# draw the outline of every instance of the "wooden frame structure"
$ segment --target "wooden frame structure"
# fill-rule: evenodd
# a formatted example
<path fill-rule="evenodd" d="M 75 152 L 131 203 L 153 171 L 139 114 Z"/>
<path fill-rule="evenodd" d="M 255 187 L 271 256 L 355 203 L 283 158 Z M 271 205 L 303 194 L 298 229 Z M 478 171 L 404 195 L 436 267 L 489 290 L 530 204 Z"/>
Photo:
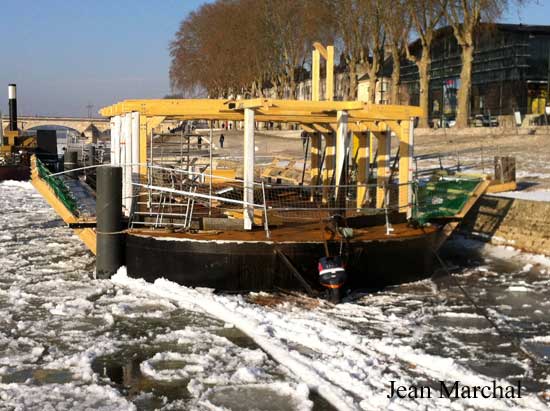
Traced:
<path fill-rule="evenodd" d="M 330 45 L 325 48 L 322 44 L 317 42 L 313 43 L 314 49 L 312 53 L 312 101 L 320 101 L 320 68 L 321 56 L 326 60 L 326 73 L 325 96 L 325 100 L 332 101 L 334 97 L 334 46 Z"/>
<path fill-rule="evenodd" d="M 246 100 L 202 99 L 174 99 L 128 100 L 100 109 L 100 115 L 111 118 L 112 164 L 121 165 L 135 176 L 143 179 L 147 172 L 147 141 L 153 130 L 167 118 L 179 120 L 197 120 L 244 121 L 244 224 L 246 229 L 251 229 L 253 220 L 253 210 L 250 199 L 252 191 L 254 171 L 254 140 L 255 122 L 271 122 L 298 123 L 303 130 L 317 137 L 325 136 L 325 159 L 322 169 L 320 164 L 321 140 L 316 137 L 311 145 L 311 185 L 329 185 L 336 178 L 334 185 L 339 186 L 345 157 L 350 147 L 349 132 L 353 135 L 357 145 L 358 185 L 362 184 L 357 196 L 357 209 L 363 208 L 366 200 L 365 187 L 369 173 L 368 167 L 372 150 L 371 135 L 377 139 L 379 154 L 377 160 L 378 169 L 376 203 L 378 208 L 384 207 L 390 168 L 389 160 L 392 134 L 398 138 L 400 150 L 399 165 L 399 209 L 411 215 L 412 203 L 412 190 L 410 184 L 412 177 L 414 118 L 424 115 L 420 108 L 412 106 L 390 105 L 377 105 L 356 101 L 305 101 L 268 99 L 261 98 Z M 122 152 L 131 157 L 121 162 Z M 122 151 L 121 139 L 125 145 Z"/>

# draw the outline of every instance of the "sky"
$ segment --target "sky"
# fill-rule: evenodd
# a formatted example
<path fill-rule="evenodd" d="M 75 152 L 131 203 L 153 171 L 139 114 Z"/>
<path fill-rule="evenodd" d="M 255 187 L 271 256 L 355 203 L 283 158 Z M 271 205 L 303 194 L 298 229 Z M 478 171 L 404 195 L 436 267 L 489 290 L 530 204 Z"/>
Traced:
<path fill-rule="evenodd" d="M 87 116 L 89 103 L 94 106 L 92 110 L 96 117 L 98 109 L 124 99 L 137 98 L 161 98 L 171 92 L 168 73 L 170 63 L 169 44 L 178 28 L 179 24 L 190 12 L 205 2 L 204 0 L 0 0 L 0 110 L 7 114 L 7 84 L 16 83 L 18 87 L 18 112 L 22 115 Z M 543 24 L 550 25 L 550 0 L 538 0 L 538 3 L 510 10 L 502 20 L 508 23 Z"/>

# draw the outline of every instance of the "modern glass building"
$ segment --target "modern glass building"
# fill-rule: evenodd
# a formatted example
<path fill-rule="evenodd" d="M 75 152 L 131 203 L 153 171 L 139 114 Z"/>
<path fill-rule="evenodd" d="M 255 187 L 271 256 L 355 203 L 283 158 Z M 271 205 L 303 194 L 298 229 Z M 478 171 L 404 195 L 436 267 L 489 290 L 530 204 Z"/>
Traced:
<path fill-rule="evenodd" d="M 505 24 L 483 24 L 477 32 L 472 77 L 472 89 L 470 103 L 470 117 L 479 114 L 489 114 L 493 116 L 510 115 L 519 110 L 522 115 L 531 114 L 543 114 L 546 104 L 550 104 L 549 95 L 550 61 L 550 26 L 515 25 Z M 450 27 L 445 27 L 438 31 L 432 47 L 432 60 L 429 99 L 429 115 L 431 119 L 452 118 L 456 115 L 457 91 L 460 86 L 461 51 Z M 415 64 L 407 60 L 402 62 L 401 78 L 402 82 L 401 91 L 402 103 L 419 104 L 418 70 Z M 411 52 L 420 54 L 420 45 L 418 41 L 411 44 Z"/>

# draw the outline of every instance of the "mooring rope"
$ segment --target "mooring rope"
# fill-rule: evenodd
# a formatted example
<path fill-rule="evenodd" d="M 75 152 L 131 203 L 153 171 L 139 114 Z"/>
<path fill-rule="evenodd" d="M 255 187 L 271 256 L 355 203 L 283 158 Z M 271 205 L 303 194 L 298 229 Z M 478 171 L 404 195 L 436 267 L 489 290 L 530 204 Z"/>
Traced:
<path fill-rule="evenodd" d="M 506 333 L 502 330 L 490 316 L 486 309 L 477 304 L 475 300 L 471 296 L 452 274 L 442 259 L 436 251 L 432 250 L 440 265 L 452 282 L 456 285 L 466 298 L 472 305 L 478 313 L 484 317 L 503 339 L 510 339 L 513 347 L 518 351 L 536 363 L 541 364 L 539 357 L 532 353 L 523 346 L 521 339 L 514 330 L 514 327 L 507 321 L 503 317 L 502 321 L 512 330 L 510 332 Z"/>
<path fill-rule="evenodd" d="M 99 234 L 104 235 L 111 235 L 124 234 L 128 232 L 130 230 L 128 229 L 123 229 L 125 230 L 109 232 L 104 232 L 96 231 L 96 234 L 99 235 Z"/>

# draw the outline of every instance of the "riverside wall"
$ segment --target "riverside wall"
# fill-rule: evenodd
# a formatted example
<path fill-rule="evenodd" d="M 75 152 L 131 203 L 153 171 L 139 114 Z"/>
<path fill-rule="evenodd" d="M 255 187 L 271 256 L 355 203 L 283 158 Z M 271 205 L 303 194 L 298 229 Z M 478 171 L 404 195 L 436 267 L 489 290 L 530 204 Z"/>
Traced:
<path fill-rule="evenodd" d="M 459 232 L 497 245 L 508 245 L 532 253 L 550 256 L 550 202 L 525 200 L 488 195 L 484 195 L 469 212 L 459 228 Z"/>

